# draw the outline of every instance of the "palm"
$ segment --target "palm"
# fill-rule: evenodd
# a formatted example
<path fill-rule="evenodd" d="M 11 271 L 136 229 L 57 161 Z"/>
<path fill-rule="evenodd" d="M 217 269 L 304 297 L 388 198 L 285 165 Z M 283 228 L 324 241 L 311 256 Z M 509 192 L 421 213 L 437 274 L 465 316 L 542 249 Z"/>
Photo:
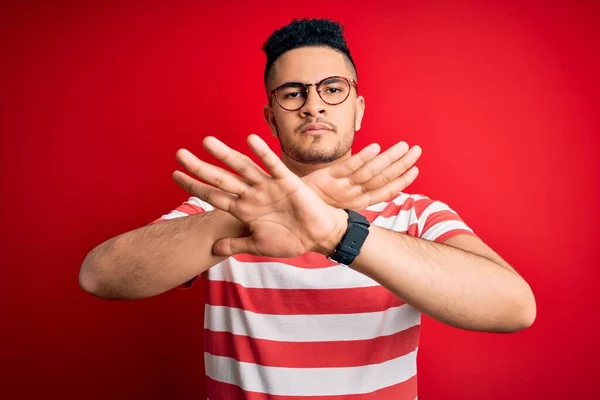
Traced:
<path fill-rule="evenodd" d="M 225 239 L 215 245 L 223 254 L 234 254 L 244 252 L 274 257 L 293 257 L 315 249 L 322 242 L 327 240 L 335 229 L 335 222 L 330 218 L 334 209 L 326 203 L 298 177 L 292 173 L 268 147 L 265 142 L 255 136 L 250 136 L 248 141 L 254 151 L 269 169 L 271 175 L 265 173 L 247 157 L 229 148 L 214 138 L 203 143 L 209 152 L 240 173 L 241 177 L 199 160 L 189 153 L 179 153 L 180 162 L 191 172 L 212 186 L 197 181 L 183 174 L 177 173 L 174 177 L 178 183 L 191 193 L 203 199 L 217 208 L 227 212 L 248 225 L 250 236 L 245 238 Z"/>
<path fill-rule="evenodd" d="M 356 210 L 362 210 L 371 204 L 369 193 L 364 193 L 360 186 L 354 185 L 346 178 L 339 179 L 332 176 L 328 170 L 320 170 L 312 173 L 306 177 L 305 183 L 318 194 L 320 198 L 328 204 L 333 205 L 340 208 Z"/>
<path fill-rule="evenodd" d="M 256 246 L 253 252 L 267 256 L 289 257 L 310 251 L 312 242 L 325 239 L 330 233 L 331 227 L 321 223 L 327 219 L 328 209 L 318 196 L 313 192 L 296 176 L 290 176 L 284 179 L 267 179 L 241 195 L 228 211 L 234 216 L 247 224 L 253 239 L 252 243 Z M 308 237 L 300 231 L 299 227 L 316 226 Z"/>
<path fill-rule="evenodd" d="M 360 211 L 372 205 L 388 199 L 405 189 L 415 180 L 418 174 L 418 170 L 414 165 L 420 156 L 421 150 L 417 145 L 411 148 L 404 142 L 399 142 L 380 155 L 378 145 L 370 145 L 348 159 L 342 162 L 313 172 L 301 179 L 324 201 L 335 207 Z"/>

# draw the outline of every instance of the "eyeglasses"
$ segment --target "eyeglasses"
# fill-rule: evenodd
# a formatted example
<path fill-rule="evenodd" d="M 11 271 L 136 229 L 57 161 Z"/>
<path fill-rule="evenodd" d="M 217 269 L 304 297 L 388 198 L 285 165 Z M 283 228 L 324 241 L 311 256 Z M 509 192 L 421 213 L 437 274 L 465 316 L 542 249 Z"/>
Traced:
<path fill-rule="evenodd" d="M 288 111 L 297 111 L 303 107 L 308 97 L 308 91 L 310 86 L 315 86 L 319 96 L 327 105 L 337 105 L 343 103 L 349 96 L 352 85 L 358 90 L 357 83 L 355 80 L 338 76 L 333 76 L 324 79 L 317 83 L 306 84 L 299 82 L 291 82 L 285 83 L 273 90 L 269 94 L 269 98 L 274 95 L 277 103 L 284 109 Z"/>

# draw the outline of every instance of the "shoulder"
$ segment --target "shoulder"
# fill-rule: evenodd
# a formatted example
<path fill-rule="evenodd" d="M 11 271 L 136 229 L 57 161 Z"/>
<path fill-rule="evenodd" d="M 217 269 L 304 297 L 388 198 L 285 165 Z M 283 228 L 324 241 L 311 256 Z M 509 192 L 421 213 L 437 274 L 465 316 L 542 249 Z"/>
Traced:
<path fill-rule="evenodd" d="M 372 222 L 382 227 L 432 241 L 442 241 L 459 234 L 474 235 L 473 231 L 458 214 L 454 209 L 444 202 L 430 197 L 424 194 L 408 193 L 402 192 L 385 201 L 366 208 L 363 214 Z"/>
<path fill-rule="evenodd" d="M 205 212 L 213 211 L 214 207 L 210 204 L 196 197 L 190 197 L 180 205 L 169 212 L 163 215 L 157 219 L 153 221 L 154 223 L 188 216 Z"/>
<path fill-rule="evenodd" d="M 370 206 L 365 209 L 365 213 L 387 216 L 396 215 L 403 211 L 408 212 L 414 212 L 419 215 L 436 201 L 423 194 L 413 194 L 404 192 L 400 192 L 387 200 Z M 444 203 L 436 202 L 442 204 Z"/>

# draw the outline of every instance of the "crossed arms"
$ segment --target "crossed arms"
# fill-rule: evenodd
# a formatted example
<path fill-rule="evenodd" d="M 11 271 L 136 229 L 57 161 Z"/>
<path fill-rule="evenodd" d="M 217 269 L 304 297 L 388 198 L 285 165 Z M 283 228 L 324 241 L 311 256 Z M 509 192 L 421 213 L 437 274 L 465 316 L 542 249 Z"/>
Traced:
<path fill-rule="evenodd" d="M 360 210 L 389 198 L 404 189 L 416 178 L 418 171 L 413 165 L 420 155 L 420 149 L 401 142 L 380 154 L 377 145 L 369 146 L 345 161 L 314 172 L 301 178 L 291 172 L 271 149 L 257 135 L 250 135 L 247 143 L 268 169 L 268 174 L 247 157 L 214 138 L 206 138 L 203 143 L 208 151 L 239 174 L 234 174 L 201 160 L 183 149 L 177 153 L 178 161 L 200 181 L 178 171 L 174 173 L 175 181 L 193 195 L 214 205 L 215 211 L 149 225 L 110 239 L 90 252 L 81 267 L 80 284 L 83 289 L 101 298 L 116 299 L 138 299 L 162 293 L 191 279 L 232 254 L 246 253 L 272 257 L 293 257 L 310 251 L 330 255 L 347 228 L 347 216 L 343 208 Z M 457 235 L 440 244 L 371 225 L 369 234 L 358 257 L 351 267 L 375 280 L 409 304 L 435 319 L 458 328 L 495 332 L 514 332 L 530 326 L 535 318 L 536 309 L 534 296 L 529 286 L 510 265 L 478 238 L 470 235 Z"/>

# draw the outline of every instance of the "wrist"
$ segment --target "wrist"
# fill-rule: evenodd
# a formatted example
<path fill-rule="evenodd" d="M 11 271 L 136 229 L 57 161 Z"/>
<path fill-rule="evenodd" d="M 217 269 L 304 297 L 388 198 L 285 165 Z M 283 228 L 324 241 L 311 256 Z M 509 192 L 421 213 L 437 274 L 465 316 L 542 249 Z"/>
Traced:
<path fill-rule="evenodd" d="M 333 252 L 327 257 L 331 260 L 339 264 L 349 266 L 353 263 L 360 253 L 362 247 L 369 233 L 370 222 L 361 214 L 351 210 L 346 209 L 344 210 L 348 215 L 347 230 Z"/>
<path fill-rule="evenodd" d="M 348 228 L 348 214 L 342 209 L 335 208 L 331 207 L 335 210 L 333 211 L 332 216 L 334 223 L 335 228 L 325 241 L 316 244 L 316 252 L 320 253 L 326 256 L 330 256 L 334 251 L 338 245 L 341 241 Z"/>

